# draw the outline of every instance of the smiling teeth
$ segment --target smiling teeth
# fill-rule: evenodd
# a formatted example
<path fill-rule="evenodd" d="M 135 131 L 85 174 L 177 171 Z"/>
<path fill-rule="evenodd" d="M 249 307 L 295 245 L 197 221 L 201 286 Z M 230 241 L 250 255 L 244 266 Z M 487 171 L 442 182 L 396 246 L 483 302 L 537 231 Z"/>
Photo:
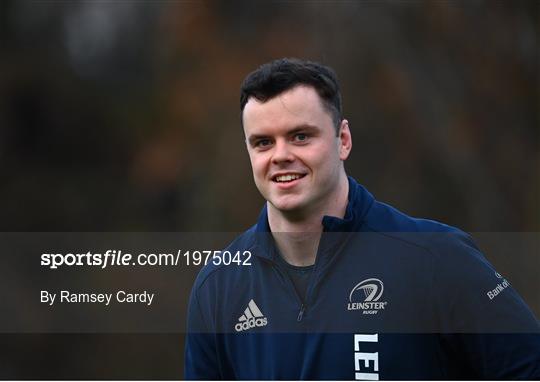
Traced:
<path fill-rule="evenodd" d="M 302 176 L 296 174 L 294 175 L 285 175 L 277 176 L 276 179 L 277 182 L 286 182 L 298 179 Z"/>

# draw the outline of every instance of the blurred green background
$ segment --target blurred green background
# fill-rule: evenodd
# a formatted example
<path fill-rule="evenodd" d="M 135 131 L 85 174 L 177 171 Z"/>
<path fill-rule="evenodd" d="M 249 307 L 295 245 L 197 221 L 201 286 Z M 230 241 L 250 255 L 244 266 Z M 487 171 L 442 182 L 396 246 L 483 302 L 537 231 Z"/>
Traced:
<path fill-rule="evenodd" d="M 539 31 L 539 1 L 531 1 L 108 1 L 9 1 L 0 2 L 0 229 L 8 231 L 242 231 L 253 224 L 263 201 L 254 186 L 239 120 L 239 86 L 245 75 L 268 60 L 287 56 L 317 60 L 334 68 L 341 82 L 345 117 L 350 121 L 353 137 L 353 152 L 345 167 L 379 199 L 415 216 L 434 218 L 470 232 L 540 232 Z M 182 339 L 177 335 L 3 335 L 5 357 L 0 363 L 4 378 L 180 378 L 182 369 Z M 508 265 L 509 278 L 537 277 L 538 252 L 530 263 Z M 538 288 L 528 286 L 529 304 L 539 310 Z M 508 264 L 508 259 L 492 259 L 495 264 Z"/>

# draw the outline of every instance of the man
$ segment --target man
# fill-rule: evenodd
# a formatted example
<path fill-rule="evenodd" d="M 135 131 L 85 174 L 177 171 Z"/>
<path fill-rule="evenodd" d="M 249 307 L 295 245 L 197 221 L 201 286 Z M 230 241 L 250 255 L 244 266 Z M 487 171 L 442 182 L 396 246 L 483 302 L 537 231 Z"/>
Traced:
<path fill-rule="evenodd" d="M 341 99 L 335 72 L 321 64 L 293 59 L 282 59 L 265 64 L 246 78 L 241 89 L 242 122 L 256 186 L 267 201 L 256 225 L 236 239 L 227 250 L 231 253 L 252 253 L 248 266 L 208 264 L 200 273 L 192 290 L 188 315 L 185 374 L 187 379 L 375 379 L 540 378 L 539 322 L 505 279 L 493 269 L 466 234 L 454 228 L 432 221 L 412 218 L 378 201 L 352 178 L 346 176 L 344 164 L 353 146 L 348 121 L 341 117 Z"/>

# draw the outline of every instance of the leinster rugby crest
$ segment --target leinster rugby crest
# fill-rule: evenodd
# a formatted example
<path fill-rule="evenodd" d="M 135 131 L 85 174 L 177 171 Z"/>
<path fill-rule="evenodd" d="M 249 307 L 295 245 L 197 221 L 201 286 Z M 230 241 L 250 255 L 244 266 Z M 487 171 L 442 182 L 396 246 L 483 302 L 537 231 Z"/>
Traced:
<path fill-rule="evenodd" d="M 384 285 L 381 280 L 374 278 L 370 278 L 362 281 L 353 287 L 349 295 L 349 301 L 347 305 L 347 310 L 352 311 L 361 310 L 363 314 L 368 314 L 373 315 L 377 314 L 380 310 L 384 310 L 387 304 L 387 301 L 381 301 L 384 290 Z"/>

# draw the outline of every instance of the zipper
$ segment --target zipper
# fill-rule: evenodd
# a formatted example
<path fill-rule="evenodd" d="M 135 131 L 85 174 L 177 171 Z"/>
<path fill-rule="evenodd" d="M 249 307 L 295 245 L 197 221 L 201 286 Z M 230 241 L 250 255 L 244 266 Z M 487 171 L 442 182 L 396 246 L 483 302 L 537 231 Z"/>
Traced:
<path fill-rule="evenodd" d="M 303 318 L 303 317 L 306 307 L 304 303 L 302 303 L 297 319 L 298 322 L 301 322 Z"/>
<path fill-rule="evenodd" d="M 308 307 L 308 303 L 313 292 L 321 277 L 326 271 L 319 274 L 318 275 L 319 271 L 322 254 L 320 252 L 321 246 L 324 236 L 325 231 L 323 231 L 316 254 L 315 263 L 310 276 L 310 281 L 307 287 L 304 300 L 302 299 L 296 290 L 292 281 L 289 275 L 286 271 L 282 269 L 281 265 L 276 261 L 271 261 L 277 270 L 287 281 L 289 285 L 289 288 L 291 288 L 299 303 L 300 307 L 297 318 L 297 322 L 301 322 L 303 318 Z M 327 271 L 328 267 L 325 267 Z"/>
<path fill-rule="evenodd" d="M 297 318 L 297 322 L 301 322 L 303 318 L 307 306 L 305 302 L 300 296 L 296 290 L 292 281 L 289 275 L 286 271 L 282 269 L 281 265 L 277 262 L 273 262 L 274 268 L 280 273 L 283 278 L 287 280 L 288 287 L 291 289 L 298 302 L 300 306 L 300 309 Z M 307 298 L 307 293 L 306 296 Z"/>
<path fill-rule="evenodd" d="M 316 255 L 314 267 L 311 274 L 309 284 L 308 284 L 304 299 L 302 299 L 296 290 L 292 280 L 286 271 L 283 270 L 279 262 L 273 259 L 267 259 L 267 260 L 275 271 L 280 274 L 281 277 L 287 280 L 288 285 L 299 304 L 300 308 L 297 317 L 297 322 L 301 322 L 308 307 L 308 303 L 315 289 L 329 270 L 330 264 L 334 262 L 337 256 L 337 253 L 333 256 L 331 261 L 324 264 L 323 269 L 321 269 L 321 261 L 322 253 L 321 248 L 324 240 L 328 240 L 325 237 L 326 229 L 324 229 L 320 240 Z M 342 252 L 344 247 L 349 240 L 345 240 L 340 245 L 335 248 L 336 252 Z"/>

